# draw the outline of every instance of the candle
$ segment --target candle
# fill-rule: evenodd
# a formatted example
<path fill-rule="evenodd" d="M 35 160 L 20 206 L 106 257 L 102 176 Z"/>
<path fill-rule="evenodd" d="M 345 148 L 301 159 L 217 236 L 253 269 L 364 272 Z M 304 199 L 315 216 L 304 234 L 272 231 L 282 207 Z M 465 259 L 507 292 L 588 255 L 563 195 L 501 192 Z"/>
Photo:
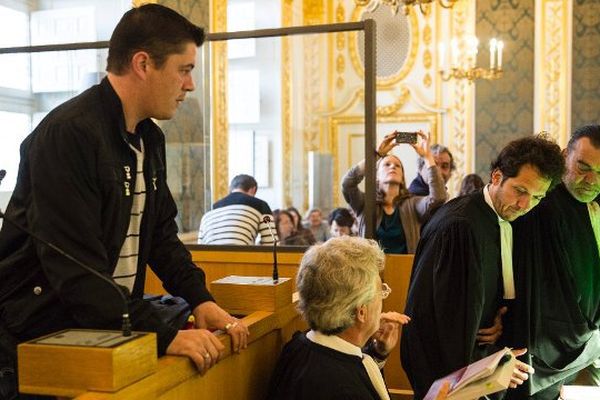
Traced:
<path fill-rule="evenodd" d="M 501 69 L 502 67 L 502 56 L 504 45 L 503 41 L 498 41 L 497 44 L 497 50 L 498 58 L 497 56 L 498 62 L 498 69 Z"/>
<path fill-rule="evenodd" d="M 476 64 L 476 57 L 477 59 L 479 41 L 477 37 L 473 36 L 469 38 L 470 56 L 470 66 L 471 68 L 475 68 Z"/>
<path fill-rule="evenodd" d="M 492 38 L 489 43 L 490 53 L 490 69 L 495 69 L 495 58 L 497 50 L 497 40 L 494 38 Z"/>
<path fill-rule="evenodd" d="M 458 66 L 459 51 L 458 40 L 454 37 L 451 41 L 451 58 L 452 68 L 457 68 Z"/>
<path fill-rule="evenodd" d="M 445 70 L 445 45 L 442 41 L 442 43 L 439 43 L 438 49 L 439 63 L 440 70 L 443 71 Z"/>

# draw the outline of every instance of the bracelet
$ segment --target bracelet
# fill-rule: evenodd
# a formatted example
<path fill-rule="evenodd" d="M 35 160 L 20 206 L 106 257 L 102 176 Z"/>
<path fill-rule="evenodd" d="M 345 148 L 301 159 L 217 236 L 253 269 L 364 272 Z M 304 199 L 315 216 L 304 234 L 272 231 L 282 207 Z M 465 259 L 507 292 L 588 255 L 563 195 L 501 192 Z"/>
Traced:
<path fill-rule="evenodd" d="M 379 157 L 380 158 L 384 158 L 385 156 L 386 155 L 381 155 L 378 150 L 375 150 L 375 155 Z"/>
<path fill-rule="evenodd" d="M 238 322 L 236 321 L 228 323 L 227 323 L 224 328 L 227 332 L 231 329 L 238 325 Z"/>

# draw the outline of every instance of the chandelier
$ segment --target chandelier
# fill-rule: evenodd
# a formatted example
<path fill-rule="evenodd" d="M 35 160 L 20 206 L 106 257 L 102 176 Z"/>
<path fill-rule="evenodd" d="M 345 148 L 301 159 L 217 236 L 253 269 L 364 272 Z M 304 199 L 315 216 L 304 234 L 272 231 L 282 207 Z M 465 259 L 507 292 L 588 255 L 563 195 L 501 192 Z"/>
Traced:
<path fill-rule="evenodd" d="M 489 68 L 476 67 L 479 41 L 475 36 L 467 36 L 461 41 L 454 37 L 450 42 L 449 50 L 444 42 L 440 43 L 438 49 L 438 55 L 440 67 L 440 72 L 442 80 L 447 81 L 452 78 L 459 79 L 466 79 L 471 82 L 477 79 L 482 79 L 491 80 L 500 78 L 503 73 L 502 67 L 504 42 L 495 38 L 491 39 L 489 43 L 490 57 Z"/>
<path fill-rule="evenodd" d="M 389 6 L 393 14 L 396 15 L 400 6 L 402 6 L 404 14 L 408 15 L 410 11 L 410 7 L 418 5 L 421 11 L 424 15 L 427 15 L 429 10 L 429 4 L 438 2 L 443 8 L 451 9 L 458 0 L 354 0 L 357 6 L 364 6 L 371 11 L 375 10 L 380 4 L 383 4 Z"/>

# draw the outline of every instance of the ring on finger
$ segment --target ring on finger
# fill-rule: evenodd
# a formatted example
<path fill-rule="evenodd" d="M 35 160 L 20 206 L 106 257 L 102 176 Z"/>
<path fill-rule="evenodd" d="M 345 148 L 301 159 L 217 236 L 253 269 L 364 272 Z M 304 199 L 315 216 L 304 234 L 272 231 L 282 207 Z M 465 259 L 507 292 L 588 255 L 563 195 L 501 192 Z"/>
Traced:
<path fill-rule="evenodd" d="M 236 321 L 228 323 L 227 323 L 224 328 L 227 332 L 231 329 L 237 326 L 238 324 L 238 322 Z"/>
<path fill-rule="evenodd" d="M 203 356 L 203 358 L 208 360 L 208 359 L 212 358 L 211 357 L 209 353 L 205 353 Z"/>

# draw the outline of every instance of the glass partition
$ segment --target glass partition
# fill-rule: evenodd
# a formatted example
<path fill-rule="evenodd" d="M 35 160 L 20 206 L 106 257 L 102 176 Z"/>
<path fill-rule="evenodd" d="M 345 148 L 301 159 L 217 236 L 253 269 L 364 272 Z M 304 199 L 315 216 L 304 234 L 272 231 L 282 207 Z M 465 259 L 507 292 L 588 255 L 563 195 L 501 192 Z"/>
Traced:
<path fill-rule="evenodd" d="M 51 109 L 97 81 L 104 74 L 106 54 L 106 41 L 123 13 L 131 7 L 130 0 L 11 0 L 0 2 L 0 47 L 3 51 L 0 55 L 0 150 L 0 169 L 6 170 L 6 176 L 0 186 L 0 208 L 5 209 L 15 184 L 19 159 L 19 147 L 21 142 Z M 64 49 L 85 49 L 76 51 L 58 51 L 57 45 L 69 44 Z M 52 51 L 40 52 L 45 47 Z M 92 42 L 84 45 L 75 42 Z"/>
<path fill-rule="evenodd" d="M 340 40 L 346 40 L 350 32 L 365 32 L 365 27 L 374 21 L 363 22 L 210 34 L 204 51 L 207 69 L 204 73 L 206 88 L 210 87 L 210 98 L 204 102 L 204 115 L 210 115 L 210 119 L 205 119 L 205 130 L 211 131 L 211 184 L 206 193 L 212 202 L 227 196 L 230 181 L 237 174 L 244 173 L 255 177 L 259 186 L 256 196 L 267 202 L 273 210 L 294 207 L 303 214 L 313 208 L 321 209 L 325 217 L 335 207 L 345 205 L 340 188 L 341 177 L 353 163 L 365 157 L 365 140 L 374 149 L 374 125 L 368 134 L 366 126 L 374 123 L 375 98 L 374 93 L 373 54 L 373 46 L 363 43 L 372 32 L 360 36 L 365 75 L 357 83 L 362 89 L 360 96 L 355 96 L 332 78 L 344 67 L 328 56 L 328 51 Z M 341 126 L 337 131 L 330 129 L 341 124 L 332 108 L 333 99 L 346 96 L 345 109 L 352 109 L 352 124 Z M 372 164 L 373 177 L 366 180 L 365 185 L 374 184 L 374 159 L 367 157 Z M 205 211 L 211 208 L 205 198 Z M 194 242 L 195 236 L 193 231 L 189 236 Z"/>
<path fill-rule="evenodd" d="M 342 202 L 338 183 L 351 161 L 364 156 L 365 142 L 374 149 L 374 116 L 375 106 L 372 46 L 364 45 L 365 79 L 359 83 L 364 87 L 361 99 L 350 99 L 348 107 L 354 107 L 356 116 L 352 126 L 340 135 L 329 135 L 327 125 L 339 123 L 328 112 L 328 98 L 345 95 L 334 85 L 328 86 L 328 77 L 341 66 L 316 60 L 328 60 L 317 53 L 323 44 L 334 45 L 341 32 L 362 31 L 366 41 L 374 32 L 372 21 L 352 23 L 208 34 L 207 41 L 199 53 L 194 75 L 197 90 L 188 96 L 171 121 L 157 121 L 166 135 L 169 185 L 178 206 L 178 223 L 185 243 L 196 243 L 196 235 L 202 215 L 211 208 L 213 202 L 227 194 L 229 182 L 235 174 L 244 173 L 254 176 L 258 183 L 258 197 L 268 202 L 272 209 L 294 206 L 303 212 L 312 206 L 322 208 L 325 213 Z M 0 87 L 0 123 L 9 129 L 3 130 L 0 140 L 3 155 L 1 168 L 8 171 L 1 188 L 8 195 L 14 186 L 18 164 L 18 145 L 50 110 L 102 79 L 106 65 L 107 42 L 92 42 L 0 48 L 0 65 L 28 70 L 26 82 L 17 88 L 6 88 L 4 93 L 11 94 L 10 108 L 2 109 L 2 91 Z M 367 177 L 366 185 L 374 185 L 374 158 L 367 153 L 367 162 L 371 164 L 372 177 Z"/>

